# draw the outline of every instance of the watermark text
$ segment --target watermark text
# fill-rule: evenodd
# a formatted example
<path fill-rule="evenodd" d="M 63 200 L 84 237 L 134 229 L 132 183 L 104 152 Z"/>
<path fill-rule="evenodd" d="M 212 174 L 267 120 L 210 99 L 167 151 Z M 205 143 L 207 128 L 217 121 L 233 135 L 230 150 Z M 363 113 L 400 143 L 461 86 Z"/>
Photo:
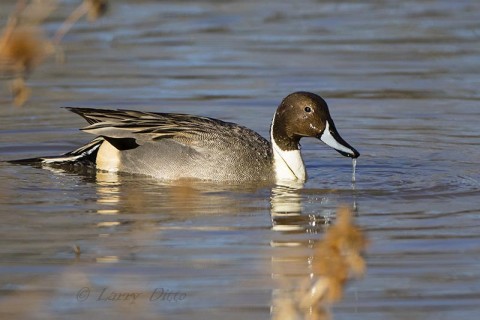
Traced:
<path fill-rule="evenodd" d="M 167 302 L 174 303 L 182 301 L 187 298 L 187 294 L 184 292 L 172 290 L 164 288 L 156 288 L 147 292 L 137 291 L 139 292 L 131 291 L 114 290 L 107 287 L 99 288 L 94 290 L 88 287 L 84 287 L 77 291 L 76 296 L 77 301 L 81 302 L 90 301 L 97 301 L 113 303 L 126 303 L 133 304 L 137 301 L 144 299 L 149 302 Z"/>

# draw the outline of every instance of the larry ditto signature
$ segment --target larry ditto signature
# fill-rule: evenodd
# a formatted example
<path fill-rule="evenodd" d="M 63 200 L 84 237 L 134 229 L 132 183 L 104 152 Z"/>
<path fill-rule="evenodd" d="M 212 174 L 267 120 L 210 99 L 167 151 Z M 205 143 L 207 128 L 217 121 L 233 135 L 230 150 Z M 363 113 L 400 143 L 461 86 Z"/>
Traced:
<path fill-rule="evenodd" d="M 108 302 L 125 302 L 133 304 L 140 299 L 146 299 L 151 302 L 177 302 L 185 300 L 187 296 L 186 292 L 174 291 L 163 288 L 156 288 L 149 292 L 131 292 L 110 290 L 110 289 L 106 287 L 93 291 L 88 287 L 83 287 L 77 292 L 76 297 L 77 301 L 83 302 L 89 300 Z"/>

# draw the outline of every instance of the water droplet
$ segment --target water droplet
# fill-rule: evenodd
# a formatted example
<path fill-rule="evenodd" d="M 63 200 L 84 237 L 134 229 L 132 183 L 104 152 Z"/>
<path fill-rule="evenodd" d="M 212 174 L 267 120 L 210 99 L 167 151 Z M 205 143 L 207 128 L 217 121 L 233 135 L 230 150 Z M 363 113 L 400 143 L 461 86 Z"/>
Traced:
<path fill-rule="evenodd" d="M 356 180 L 356 176 L 355 178 L 356 172 L 356 166 L 357 160 L 356 158 L 352 158 L 352 166 L 353 170 L 352 175 L 352 182 L 355 182 Z"/>

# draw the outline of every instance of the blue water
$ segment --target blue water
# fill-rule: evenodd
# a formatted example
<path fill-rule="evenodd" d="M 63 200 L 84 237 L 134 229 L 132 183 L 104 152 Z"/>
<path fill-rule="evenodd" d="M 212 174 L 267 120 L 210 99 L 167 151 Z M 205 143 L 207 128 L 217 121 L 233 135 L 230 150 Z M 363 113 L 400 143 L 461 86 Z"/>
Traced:
<path fill-rule="evenodd" d="M 7 318 L 50 319 L 125 318 L 266 319 L 277 309 L 277 297 L 310 275 L 309 258 L 341 203 L 355 208 L 355 219 L 371 241 L 366 254 L 367 272 L 364 278 L 349 282 L 342 300 L 333 309 L 334 319 L 470 319 L 479 314 L 480 274 L 479 198 L 480 194 L 479 104 L 480 3 L 469 1 L 342 2 L 305 0 L 300 2 L 214 1 L 112 1 L 109 14 L 95 23 L 80 22 L 65 39 L 66 64 L 57 64 L 52 58 L 36 69 L 28 81 L 33 95 L 23 108 L 12 107 L 6 84 L 0 92 L 0 160 L 64 153 L 88 141 L 92 137 L 77 130 L 86 124 L 61 106 L 113 107 L 152 111 L 193 113 L 240 123 L 267 137 L 272 114 L 283 97 L 296 90 L 312 91 L 325 97 L 341 136 L 361 152 L 352 186 L 352 162 L 314 139 L 302 141 L 302 150 L 310 178 L 303 188 L 287 191 L 277 187 L 207 184 L 171 184 L 140 176 L 69 173 L 0 163 L 0 316 Z M 75 4 L 67 1 L 45 23 L 51 35 Z M 105 301 L 103 293 L 142 293 L 136 301 Z M 0 6 L 1 24 L 16 1 L 4 1 Z M 161 299 L 149 299 L 158 290 L 165 292 Z M 185 298 L 170 302 L 168 293 Z"/>

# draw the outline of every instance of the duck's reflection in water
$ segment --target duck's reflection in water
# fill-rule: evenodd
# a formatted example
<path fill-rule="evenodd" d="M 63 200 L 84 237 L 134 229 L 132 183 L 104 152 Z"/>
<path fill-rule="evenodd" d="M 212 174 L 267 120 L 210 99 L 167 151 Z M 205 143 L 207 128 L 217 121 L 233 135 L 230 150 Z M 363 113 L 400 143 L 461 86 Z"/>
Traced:
<path fill-rule="evenodd" d="M 121 188 L 118 174 L 114 173 L 104 172 L 96 172 L 96 182 L 98 199 L 97 202 L 99 204 L 99 208 L 97 210 L 97 214 L 108 215 L 114 215 L 119 213 L 118 204 L 120 201 L 120 188 Z M 106 222 L 101 222 L 105 225 Z"/>
<path fill-rule="evenodd" d="M 95 178 L 98 200 L 98 214 L 154 214 L 158 217 L 167 217 L 172 220 L 179 221 L 199 215 L 222 215 L 243 212 L 248 208 L 248 203 L 244 200 L 261 189 L 266 193 L 265 185 L 253 184 L 222 184 L 204 181 L 184 179 L 176 181 L 164 181 L 144 176 L 103 172 L 97 172 Z"/>
<path fill-rule="evenodd" d="M 272 229 L 276 232 L 270 246 L 275 247 L 272 253 L 272 276 L 277 286 L 272 292 L 271 315 L 273 319 L 331 319 L 329 305 L 341 298 L 344 284 L 349 278 L 362 275 L 366 266 L 361 255 L 366 245 L 365 237 L 361 229 L 353 223 L 352 210 L 346 207 L 339 209 L 335 224 L 328 227 L 334 209 L 328 207 L 328 197 L 323 198 L 318 203 L 320 207 L 316 213 L 305 214 L 302 202 L 305 196 L 302 185 L 279 185 L 272 189 L 271 209 Z M 356 208 L 355 199 L 352 207 Z"/>
<path fill-rule="evenodd" d="M 354 225 L 348 209 L 334 226 L 328 226 L 334 217 L 339 193 L 344 192 L 351 198 L 351 190 L 340 191 L 304 189 L 302 184 L 279 185 L 272 188 L 259 185 L 232 185 L 228 186 L 194 181 L 161 182 L 157 180 L 113 173 L 97 172 L 89 182 L 95 182 L 96 194 L 96 203 L 94 207 L 98 216 L 96 226 L 100 231 L 97 235 L 102 238 L 101 245 L 82 253 L 79 260 L 84 261 L 93 257 L 97 263 L 118 263 L 123 261 L 141 259 L 150 254 L 153 242 L 158 253 L 168 254 L 176 251 L 166 248 L 157 248 L 164 242 L 155 240 L 166 230 L 210 230 L 217 229 L 238 231 L 238 226 L 213 223 L 207 226 L 195 223 L 187 223 L 194 217 L 235 215 L 246 214 L 250 215 L 255 205 L 250 201 L 262 199 L 270 193 L 270 205 L 272 237 L 265 235 L 270 241 L 269 257 L 271 261 L 269 273 L 274 281 L 270 306 L 272 319 L 300 318 L 329 319 L 329 304 L 339 299 L 344 283 L 353 275 L 362 274 L 364 267 L 363 260 L 360 254 L 365 246 L 365 240 L 360 229 Z M 135 280 L 140 284 L 149 277 Z M 113 283 L 122 283 L 120 279 L 113 279 Z M 265 207 L 260 206 L 258 210 L 264 212 Z"/>
<path fill-rule="evenodd" d="M 276 231 L 292 232 L 299 231 L 299 232 L 316 233 L 328 223 L 331 211 L 325 208 L 323 212 L 311 214 L 305 214 L 303 208 L 303 200 L 305 196 L 302 192 L 303 188 L 303 183 L 292 183 L 290 184 L 284 184 L 275 186 L 272 190 L 271 205 L 271 209 L 272 229 Z M 319 202 L 321 204 L 329 199 L 327 197 L 323 197 Z"/>

